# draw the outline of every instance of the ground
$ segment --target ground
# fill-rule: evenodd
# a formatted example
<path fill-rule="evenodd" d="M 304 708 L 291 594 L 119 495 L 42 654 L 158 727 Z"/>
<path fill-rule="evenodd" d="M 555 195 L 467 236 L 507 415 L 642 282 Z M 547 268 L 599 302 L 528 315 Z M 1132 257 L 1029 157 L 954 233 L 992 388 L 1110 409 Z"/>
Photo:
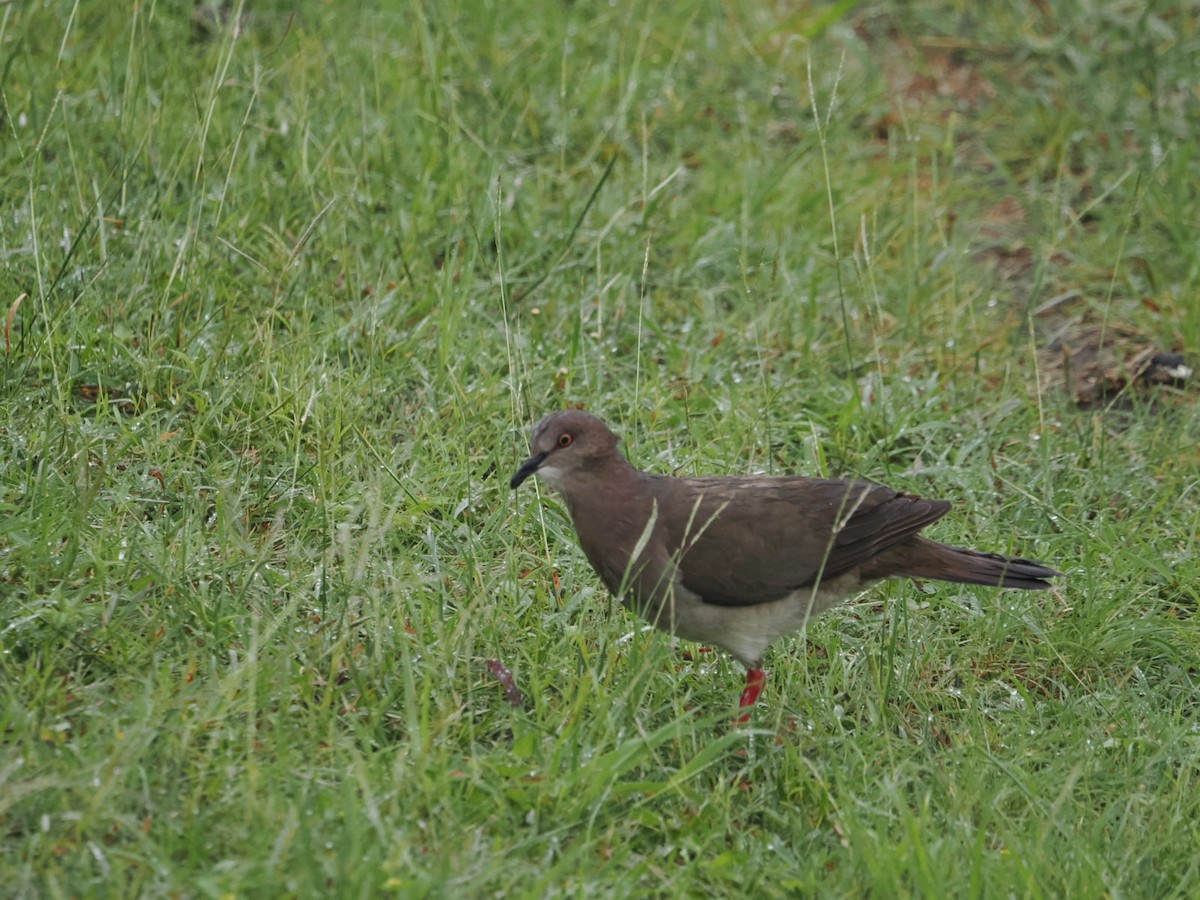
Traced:
<path fill-rule="evenodd" d="M 1200 562 L 1200 413 L 1188 379 L 1140 377 L 1146 350 L 1188 363 L 1200 342 L 1198 203 L 1200 8 L 1195 3 L 965 4 L 681 2 L 205 3 L 0 4 L 0 322 L 5 330 L 0 420 L 0 879 L 10 896 L 530 896 L 589 895 L 1187 897 L 1200 891 Z M 956 504 L 930 537 L 1049 561 L 1068 577 L 1045 594 L 895 582 L 877 588 L 769 652 L 770 680 L 750 724 L 733 722 L 743 674 L 720 654 L 650 633 L 607 599 L 553 497 L 506 485 L 541 414 L 582 405 L 608 419 L 634 463 L 656 472 L 853 474 Z"/>

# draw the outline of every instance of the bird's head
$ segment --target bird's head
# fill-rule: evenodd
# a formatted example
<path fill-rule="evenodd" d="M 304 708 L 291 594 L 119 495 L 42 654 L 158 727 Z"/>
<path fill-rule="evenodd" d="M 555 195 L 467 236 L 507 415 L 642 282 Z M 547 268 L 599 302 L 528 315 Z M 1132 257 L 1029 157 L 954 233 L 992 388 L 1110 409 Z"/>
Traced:
<path fill-rule="evenodd" d="M 598 418 L 580 410 L 565 410 L 547 415 L 534 427 L 531 442 L 531 455 L 520 466 L 510 481 L 511 488 L 516 488 L 531 475 L 536 474 L 549 485 L 563 492 L 580 474 L 592 471 L 619 457 L 617 450 L 618 437 Z"/>

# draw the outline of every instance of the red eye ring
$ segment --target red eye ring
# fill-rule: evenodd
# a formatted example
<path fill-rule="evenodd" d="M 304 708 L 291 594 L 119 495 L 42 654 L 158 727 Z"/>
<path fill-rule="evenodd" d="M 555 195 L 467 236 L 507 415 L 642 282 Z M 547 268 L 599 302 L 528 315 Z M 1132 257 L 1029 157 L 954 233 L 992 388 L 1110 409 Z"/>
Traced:
<path fill-rule="evenodd" d="M 571 446 L 574 442 L 575 438 L 574 435 L 568 432 L 564 432 L 558 437 L 557 442 L 558 447 L 563 448 Z"/>

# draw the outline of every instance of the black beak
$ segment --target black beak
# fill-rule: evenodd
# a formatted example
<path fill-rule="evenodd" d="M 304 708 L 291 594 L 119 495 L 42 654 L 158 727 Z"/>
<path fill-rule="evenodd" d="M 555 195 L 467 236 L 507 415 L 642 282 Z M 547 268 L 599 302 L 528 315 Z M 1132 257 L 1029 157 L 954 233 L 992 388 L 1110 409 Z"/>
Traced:
<path fill-rule="evenodd" d="M 544 452 L 535 455 L 525 460 L 512 477 L 510 481 L 510 487 L 515 489 L 530 476 L 535 473 L 548 454 Z"/>

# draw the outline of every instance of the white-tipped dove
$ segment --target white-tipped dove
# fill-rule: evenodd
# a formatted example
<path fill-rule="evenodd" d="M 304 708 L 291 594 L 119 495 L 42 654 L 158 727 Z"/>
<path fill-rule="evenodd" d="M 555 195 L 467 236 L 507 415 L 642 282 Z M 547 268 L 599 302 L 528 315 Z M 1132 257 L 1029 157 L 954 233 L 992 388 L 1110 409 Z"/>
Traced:
<path fill-rule="evenodd" d="M 761 658 L 770 643 L 801 628 L 807 620 L 879 580 L 894 576 L 1023 589 L 1048 589 L 1059 572 L 1038 562 L 944 545 L 920 536 L 918 532 L 950 511 L 949 501 L 923 499 L 868 482 L 785 476 L 675 478 L 641 472 L 620 455 L 617 436 L 598 417 L 572 409 L 547 415 L 532 429 L 531 455 L 510 479 L 513 489 L 534 473 L 564 497 L 584 554 L 609 590 L 656 627 L 690 640 L 721 646 L 747 667 L 747 682 L 739 705 L 753 707 L 765 681 Z"/>

